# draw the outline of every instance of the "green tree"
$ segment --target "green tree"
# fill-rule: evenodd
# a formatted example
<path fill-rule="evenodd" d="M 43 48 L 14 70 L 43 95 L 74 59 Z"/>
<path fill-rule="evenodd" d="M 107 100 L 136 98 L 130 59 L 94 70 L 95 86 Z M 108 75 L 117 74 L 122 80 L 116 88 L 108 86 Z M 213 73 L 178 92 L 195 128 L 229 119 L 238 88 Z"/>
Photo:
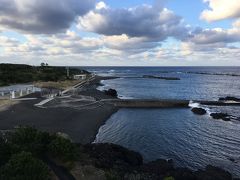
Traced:
<path fill-rule="evenodd" d="M 21 127 L 19 128 L 18 128 L 11 134 L 9 138 L 9 142 L 18 152 L 21 151 L 27 151 L 32 153 L 35 155 L 40 155 L 46 152 L 47 150 L 48 145 L 51 141 L 53 137 L 48 133 L 46 132 L 41 132 L 34 128 L 30 127 Z"/>
<path fill-rule="evenodd" d="M 6 140 L 1 137 L 0 138 L 0 166 L 4 165 L 10 158 L 11 157 L 12 149 L 10 145 L 8 145 L 10 144 L 6 142 Z"/>
<path fill-rule="evenodd" d="M 40 160 L 33 157 L 31 153 L 23 152 L 13 155 L 6 165 L 1 168 L 0 173 L 0 179 L 9 180 L 46 180 L 50 179 L 50 173 L 48 167 Z"/>
<path fill-rule="evenodd" d="M 42 62 L 40 65 L 41 65 L 41 67 L 45 66 L 45 63 Z"/>
<path fill-rule="evenodd" d="M 56 136 L 54 140 L 53 139 L 49 145 L 49 149 L 48 147 L 50 153 L 54 156 L 59 158 L 64 161 L 72 161 L 76 159 L 77 157 L 77 153 L 76 146 L 69 140 L 62 137 Z"/>

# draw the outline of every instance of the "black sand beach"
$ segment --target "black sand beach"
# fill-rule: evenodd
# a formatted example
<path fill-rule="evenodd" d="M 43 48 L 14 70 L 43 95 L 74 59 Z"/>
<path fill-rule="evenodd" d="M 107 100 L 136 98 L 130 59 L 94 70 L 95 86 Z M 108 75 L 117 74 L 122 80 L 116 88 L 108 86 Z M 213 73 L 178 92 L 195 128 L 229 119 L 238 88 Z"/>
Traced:
<path fill-rule="evenodd" d="M 32 126 L 44 131 L 53 132 L 60 132 L 68 134 L 73 141 L 77 143 L 85 144 L 90 143 L 94 140 L 99 128 L 113 113 L 117 111 L 117 108 L 112 105 L 108 104 L 103 104 L 99 105 L 97 102 L 92 108 L 84 109 L 79 109 L 68 107 L 59 107 L 43 108 L 35 107 L 34 104 L 36 104 L 43 100 L 41 97 L 35 100 L 23 101 L 8 108 L 0 112 L 0 130 L 7 130 L 12 129 L 17 126 Z M 110 98 L 100 91 L 96 90 L 96 88 L 99 84 L 100 80 L 105 78 L 98 77 L 84 88 L 79 94 L 90 95 L 99 99 Z M 37 94 L 32 94 L 31 97 L 38 97 Z"/>

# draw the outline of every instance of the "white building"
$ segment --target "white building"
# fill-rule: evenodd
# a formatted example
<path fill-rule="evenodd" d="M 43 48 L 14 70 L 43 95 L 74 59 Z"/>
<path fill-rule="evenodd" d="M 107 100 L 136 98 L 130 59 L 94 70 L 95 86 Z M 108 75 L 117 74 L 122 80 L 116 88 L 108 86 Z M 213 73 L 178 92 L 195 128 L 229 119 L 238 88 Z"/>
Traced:
<path fill-rule="evenodd" d="M 74 75 L 73 79 L 74 78 L 76 80 L 84 80 L 88 77 L 87 76 L 86 74 L 80 74 L 78 75 Z"/>

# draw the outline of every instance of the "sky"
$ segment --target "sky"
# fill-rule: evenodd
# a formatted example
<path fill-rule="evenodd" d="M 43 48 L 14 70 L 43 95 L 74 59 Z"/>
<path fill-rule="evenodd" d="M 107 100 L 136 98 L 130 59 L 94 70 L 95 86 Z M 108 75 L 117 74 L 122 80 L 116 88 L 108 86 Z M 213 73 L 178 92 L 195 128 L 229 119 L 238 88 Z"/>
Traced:
<path fill-rule="evenodd" d="M 124 0 L 120 1 L 116 0 L 107 0 L 103 1 L 89 0 L 0 0 L 0 63 L 10 63 L 38 65 L 42 62 L 48 63 L 49 65 L 68 66 L 240 66 L 240 0 Z"/>

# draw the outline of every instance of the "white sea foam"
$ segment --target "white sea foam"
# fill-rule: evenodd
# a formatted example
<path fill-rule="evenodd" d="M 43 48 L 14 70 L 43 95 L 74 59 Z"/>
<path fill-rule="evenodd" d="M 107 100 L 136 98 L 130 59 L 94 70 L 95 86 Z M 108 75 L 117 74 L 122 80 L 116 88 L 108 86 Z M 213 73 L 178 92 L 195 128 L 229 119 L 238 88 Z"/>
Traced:
<path fill-rule="evenodd" d="M 200 103 L 195 102 L 191 100 L 190 99 L 189 106 L 189 107 L 194 108 L 201 108 L 205 110 L 206 110 L 207 114 L 210 116 L 211 113 L 213 113 L 210 108 L 209 108 L 206 106 L 200 104 Z"/>
<path fill-rule="evenodd" d="M 191 100 L 190 99 L 189 106 L 190 107 L 195 108 L 199 108 L 200 107 L 200 103 L 195 102 Z"/>

